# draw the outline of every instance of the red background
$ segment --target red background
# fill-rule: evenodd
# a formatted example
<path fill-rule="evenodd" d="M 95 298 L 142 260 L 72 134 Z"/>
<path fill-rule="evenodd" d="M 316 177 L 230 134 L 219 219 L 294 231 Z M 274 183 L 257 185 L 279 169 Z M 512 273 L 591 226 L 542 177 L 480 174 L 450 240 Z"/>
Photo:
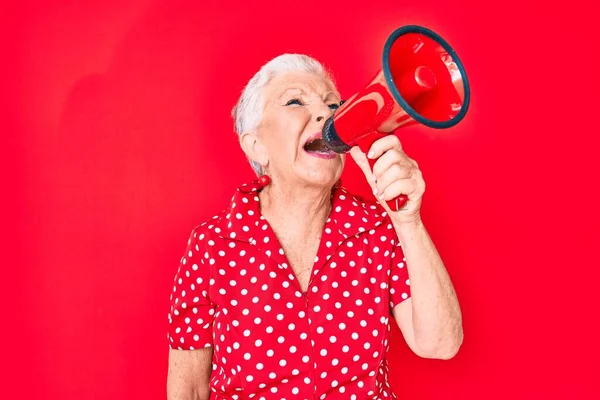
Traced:
<path fill-rule="evenodd" d="M 391 358 L 394 389 L 402 399 L 590 399 L 600 395 L 597 382 L 598 338 L 598 260 L 596 256 L 599 221 L 595 194 L 598 180 L 596 110 L 598 89 L 595 74 L 592 13 L 585 5 L 572 1 L 553 8 L 546 2 L 419 1 L 321 2 L 230 2 L 110 0 L 100 2 L 68 1 L 22 2 L 3 15 L 2 40 L 3 112 L 4 239 L 2 288 L 3 398 L 40 399 L 164 399 L 168 348 L 166 340 L 168 298 L 175 270 L 191 228 L 223 207 L 240 181 L 253 176 L 233 135 L 229 113 L 244 84 L 265 61 L 286 51 L 311 54 L 333 69 L 345 97 L 360 89 L 380 66 L 380 56 L 386 37 L 399 26 L 416 23 L 432 28 L 452 44 L 465 64 L 472 86 L 472 105 L 463 123 L 444 132 L 418 127 L 398 131 L 407 153 L 420 164 L 428 185 L 422 215 L 456 285 L 464 316 L 465 342 L 458 356 L 450 361 L 423 360 L 411 354 L 395 328 Z M 366 185 L 352 163 L 343 176 L 347 186 L 366 194 Z"/>

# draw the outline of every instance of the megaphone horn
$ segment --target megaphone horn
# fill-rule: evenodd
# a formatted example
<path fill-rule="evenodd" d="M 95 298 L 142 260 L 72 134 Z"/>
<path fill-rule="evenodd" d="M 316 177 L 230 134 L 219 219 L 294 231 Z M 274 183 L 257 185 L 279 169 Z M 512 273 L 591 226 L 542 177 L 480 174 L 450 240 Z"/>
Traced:
<path fill-rule="evenodd" d="M 385 135 L 393 134 L 396 129 L 419 123 L 432 128 L 443 129 L 452 127 L 463 119 L 468 109 L 470 100 L 470 88 L 463 65 L 456 53 L 448 43 L 432 30 L 416 25 L 408 25 L 395 30 L 386 41 L 383 52 L 382 68 L 367 86 L 344 102 L 326 122 L 323 129 L 323 138 L 328 148 L 339 153 L 346 153 L 357 144 L 366 155 L 374 142 Z M 403 207 L 408 199 L 404 194 L 386 202 L 392 211 L 396 211 Z M 369 163 L 372 169 L 376 161 L 369 158 Z"/>

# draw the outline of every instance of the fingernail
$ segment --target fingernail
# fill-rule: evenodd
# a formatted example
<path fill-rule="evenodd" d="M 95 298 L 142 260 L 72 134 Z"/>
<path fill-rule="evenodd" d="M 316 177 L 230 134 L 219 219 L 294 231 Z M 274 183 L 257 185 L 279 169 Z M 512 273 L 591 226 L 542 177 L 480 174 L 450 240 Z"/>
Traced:
<path fill-rule="evenodd" d="M 373 190 L 373 195 L 377 196 L 376 195 L 378 194 L 378 190 L 376 186 Z"/>
<path fill-rule="evenodd" d="M 379 196 L 379 200 L 383 200 L 384 198 L 384 194 L 383 193 Z"/>
<path fill-rule="evenodd" d="M 369 152 L 367 157 L 371 159 L 372 158 L 374 157 L 374 153 L 375 152 L 371 151 Z"/>

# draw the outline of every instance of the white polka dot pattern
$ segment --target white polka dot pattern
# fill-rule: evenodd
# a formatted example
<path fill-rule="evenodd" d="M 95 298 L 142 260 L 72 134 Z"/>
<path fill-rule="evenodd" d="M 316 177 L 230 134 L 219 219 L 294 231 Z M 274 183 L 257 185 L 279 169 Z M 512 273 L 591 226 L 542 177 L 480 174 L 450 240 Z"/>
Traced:
<path fill-rule="evenodd" d="M 307 398 L 334 399 L 395 398 L 387 381 L 388 370 L 386 358 L 390 330 L 391 308 L 410 297 L 409 277 L 403 254 L 389 218 L 379 205 L 364 202 L 337 185 L 332 192 L 332 212 L 325 226 L 307 290 L 304 294 L 274 233 L 260 213 L 257 181 L 240 186 L 226 210 L 192 230 L 176 275 L 171 300 L 168 339 L 171 349 L 191 350 L 213 345 L 213 369 L 210 382 L 212 395 L 218 399 L 234 399 L 243 397 L 261 399 Z"/>

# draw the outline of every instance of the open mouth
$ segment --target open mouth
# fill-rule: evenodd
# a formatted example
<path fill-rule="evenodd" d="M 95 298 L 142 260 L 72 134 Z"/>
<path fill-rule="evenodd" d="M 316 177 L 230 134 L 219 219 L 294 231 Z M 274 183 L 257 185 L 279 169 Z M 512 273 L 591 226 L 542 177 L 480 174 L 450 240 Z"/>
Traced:
<path fill-rule="evenodd" d="M 326 145 L 324 140 L 320 137 L 316 137 L 309 140 L 302 148 L 309 154 L 316 157 L 323 158 L 331 159 L 336 157 L 336 153 L 329 149 Z"/>

